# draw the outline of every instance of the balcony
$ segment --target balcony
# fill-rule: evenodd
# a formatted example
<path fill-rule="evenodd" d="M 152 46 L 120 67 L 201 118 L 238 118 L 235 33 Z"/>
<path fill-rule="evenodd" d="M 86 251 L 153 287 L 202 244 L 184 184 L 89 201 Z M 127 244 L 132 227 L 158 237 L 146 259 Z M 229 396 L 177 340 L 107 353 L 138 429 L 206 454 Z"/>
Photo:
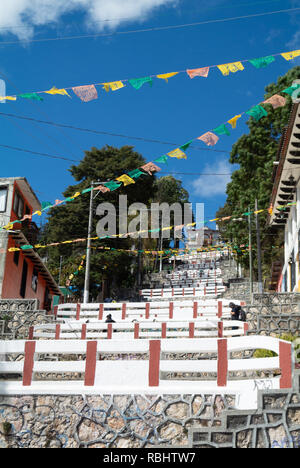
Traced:
<path fill-rule="evenodd" d="M 25 220 L 22 224 L 22 228 L 21 230 L 30 245 L 33 245 L 38 243 L 39 233 L 39 229 L 35 223 L 29 220 Z"/>

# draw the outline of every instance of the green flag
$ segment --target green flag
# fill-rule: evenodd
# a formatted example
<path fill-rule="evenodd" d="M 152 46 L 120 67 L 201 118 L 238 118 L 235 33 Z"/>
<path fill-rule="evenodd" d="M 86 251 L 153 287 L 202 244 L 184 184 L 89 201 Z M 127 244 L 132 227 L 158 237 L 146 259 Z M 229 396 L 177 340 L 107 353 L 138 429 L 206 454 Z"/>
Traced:
<path fill-rule="evenodd" d="M 281 92 L 291 95 L 290 96 L 295 92 L 293 91 L 296 91 L 299 87 L 300 89 L 300 84 L 294 84 L 292 85 L 288 88 L 287 88 Z"/>
<path fill-rule="evenodd" d="M 250 115 L 252 117 L 257 121 L 258 121 L 263 117 L 268 115 L 267 111 L 261 106 L 260 105 L 256 105 L 246 112 L 246 114 Z"/>
<path fill-rule="evenodd" d="M 225 135 L 229 136 L 230 134 L 230 133 L 226 126 L 224 125 L 226 124 L 223 124 L 213 130 L 214 133 L 218 135 Z"/>
<path fill-rule="evenodd" d="M 113 191 L 120 187 L 122 184 L 123 183 L 118 183 L 114 181 L 108 181 L 110 182 L 105 182 L 103 185 L 107 187 L 111 191 Z"/>
<path fill-rule="evenodd" d="M 36 93 L 24 93 L 26 94 L 22 94 L 18 95 L 19 97 L 29 99 L 40 101 L 43 101 L 43 98 L 41 97 Z"/>
<path fill-rule="evenodd" d="M 46 202 L 42 202 L 41 204 L 42 210 L 44 210 L 53 205 L 52 204 L 52 203 L 47 201 Z"/>
<path fill-rule="evenodd" d="M 85 189 L 80 193 L 84 194 L 92 191 L 92 187 Z"/>
<path fill-rule="evenodd" d="M 135 179 L 139 178 L 141 175 L 145 175 L 146 174 L 138 169 L 136 169 L 134 170 L 129 172 L 127 175 L 132 178 Z"/>
<path fill-rule="evenodd" d="M 168 159 L 168 156 L 167 155 L 163 155 L 158 158 L 154 160 L 154 162 L 167 163 Z"/>
<path fill-rule="evenodd" d="M 153 81 L 151 77 L 142 77 L 144 78 L 130 79 L 129 82 L 135 89 L 140 89 L 145 83 L 149 83 L 151 87 L 153 83 Z"/>
<path fill-rule="evenodd" d="M 191 140 L 178 148 L 180 148 L 180 149 L 184 151 L 192 144 L 193 140 Z"/>
<path fill-rule="evenodd" d="M 270 64 L 271 63 L 275 61 L 275 58 L 272 56 L 265 56 L 267 57 L 263 57 L 250 60 L 249 61 L 254 67 L 260 69 L 260 68 L 264 68 Z"/>

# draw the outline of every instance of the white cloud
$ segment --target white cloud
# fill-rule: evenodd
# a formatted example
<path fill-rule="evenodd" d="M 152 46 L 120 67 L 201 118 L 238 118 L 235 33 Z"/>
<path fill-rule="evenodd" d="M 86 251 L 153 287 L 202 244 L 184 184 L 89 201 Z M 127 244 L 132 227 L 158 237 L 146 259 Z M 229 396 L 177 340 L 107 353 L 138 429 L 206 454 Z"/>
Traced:
<path fill-rule="evenodd" d="M 192 182 L 193 194 L 204 198 L 211 198 L 222 195 L 226 195 L 226 185 L 231 181 L 232 165 L 226 160 L 221 160 L 214 164 L 207 164 L 203 169 L 203 173 L 214 174 L 223 174 L 221 175 L 202 175 Z"/>
<path fill-rule="evenodd" d="M 34 27 L 57 24 L 64 14 L 79 12 L 84 15 L 82 23 L 95 30 L 113 29 L 123 22 L 134 21 L 143 21 L 148 18 L 150 14 L 160 7 L 167 6 L 176 6 L 180 0 L 9 0 L 0 2 L 0 33 L 12 33 L 20 39 L 30 39 L 34 34 Z"/>

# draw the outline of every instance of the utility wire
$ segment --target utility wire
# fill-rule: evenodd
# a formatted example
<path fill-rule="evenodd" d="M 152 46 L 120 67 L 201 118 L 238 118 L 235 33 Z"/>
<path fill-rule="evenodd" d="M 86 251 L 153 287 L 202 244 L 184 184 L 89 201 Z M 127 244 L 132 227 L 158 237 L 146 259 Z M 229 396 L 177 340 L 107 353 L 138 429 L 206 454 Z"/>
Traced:
<path fill-rule="evenodd" d="M 96 134 L 116 137 L 136 140 L 145 142 L 150 143 L 155 143 L 159 144 L 168 145 L 168 146 L 172 145 L 176 146 L 178 143 L 164 141 L 153 139 L 148 139 L 143 137 L 133 136 L 122 134 L 108 132 L 90 129 L 88 128 L 77 127 L 72 125 L 63 124 L 51 121 L 47 121 L 33 118 L 32 117 L 24 116 L 8 113 L 0 112 L 0 115 L 13 118 L 31 121 L 37 122 L 41 124 L 51 125 L 58 127 L 66 128 L 78 131 Z M 214 152 L 221 153 L 230 153 L 230 151 L 226 150 L 208 149 L 194 146 L 190 144 L 190 148 L 202 151 Z"/>
<path fill-rule="evenodd" d="M 152 32 L 170 30 L 180 29 L 184 28 L 210 24 L 228 22 L 237 20 L 254 18 L 268 16 L 278 14 L 300 11 L 300 8 L 289 8 L 291 9 L 286 9 L 269 12 L 234 17 L 221 19 L 209 20 L 198 22 L 192 23 L 188 23 L 177 25 L 161 26 L 135 30 L 121 31 L 117 31 L 109 33 L 102 33 L 86 35 L 70 36 L 58 37 L 54 38 L 34 39 L 29 39 L 22 42 L 31 43 L 48 42 L 52 42 L 64 40 L 69 40 L 90 38 L 101 37 L 107 37 L 121 35 L 138 34 L 136 33 Z M 8 45 L 19 44 L 23 41 L 4 41 L 0 42 L 0 45 Z"/>
<path fill-rule="evenodd" d="M 37 112 L 47 118 L 49 118 L 47 114 L 41 110 L 40 106 L 38 106 L 36 102 L 29 100 L 30 104 L 36 108 Z M 50 135 L 45 131 L 44 130 L 45 135 L 50 139 L 53 140 L 56 145 L 58 144 L 66 149 L 66 147 L 64 143 Z M 19 92 L 21 92 L 20 91 L 14 82 L 12 82 L 10 78 L 5 75 L 5 73 L 1 72 L 0 73 L 5 79 L 7 83 L 8 82 L 11 83 L 14 88 Z M 74 146 L 78 146 L 72 140 L 68 134 L 63 130 L 59 128 L 59 132 L 62 134 L 74 144 Z M 35 134 L 34 137 L 36 138 Z M 24 128 L 23 131 L 25 131 Z"/>
<path fill-rule="evenodd" d="M 223 5 L 218 6 L 218 9 L 223 9 L 236 8 L 242 6 L 242 7 L 258 5 L 259 6 L 263 5 L 267 3 L 272 3 L 277 2 L 282 0 L 267 0 L 265 1 L 255 2 L 238 4 L 236 5 Z M 122 21 L 133 21 L 133 17 L 119 17 L 117 18 L 112 18 L 100 20 L 95 20 L 94 19 L 93 24 L 97 24 L 113 22 L 117 21 L 121 22 Z M 6 30 L 10 29 L 19 30 L 27 30 L 29 26 L 17 26 L 12 24 L 10 25 L 0 27 L 0 30 Z M 205 6 L 205 11 L 211 10 L 215 10 L 215 7 L 213 7 Z M 40 25 L 30 24 L 33 26 L 38 26 Z"/>

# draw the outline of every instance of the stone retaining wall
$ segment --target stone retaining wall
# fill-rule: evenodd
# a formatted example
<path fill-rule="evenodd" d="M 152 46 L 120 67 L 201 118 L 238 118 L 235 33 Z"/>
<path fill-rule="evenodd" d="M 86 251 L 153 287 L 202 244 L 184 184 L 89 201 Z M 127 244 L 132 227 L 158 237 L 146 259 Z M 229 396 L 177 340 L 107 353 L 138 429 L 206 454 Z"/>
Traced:
<path fill-rule="evenodd" d="M 24 339 L 28 338 L 28 331 L 30 326 L 40 323 L 52 322 L 54 318 L 53 315 L 47 315 L 46 310 L 39 310 L 39 304 L 38 300 L 20 300 L 9 299 L 7 300 L 0 300 L 0 340 L 9 339 Z"/>
<path fill-rule="evenodd" d="M 258 411 L 234 411 L 234 397 L 227 397 L 198 394 L 194 395 L 183 395 L 145 396 L 141 395 L 97 396 L 0 396 L 0 448 L 127 448 L 180 447 L 184 448 L 199 447 L 269 448 L 277 444 L 291 447 L 300 446 L 300 405 L 299 384 L 300 372 L 295 376 L 295 391 L 260 391 Z"/>

